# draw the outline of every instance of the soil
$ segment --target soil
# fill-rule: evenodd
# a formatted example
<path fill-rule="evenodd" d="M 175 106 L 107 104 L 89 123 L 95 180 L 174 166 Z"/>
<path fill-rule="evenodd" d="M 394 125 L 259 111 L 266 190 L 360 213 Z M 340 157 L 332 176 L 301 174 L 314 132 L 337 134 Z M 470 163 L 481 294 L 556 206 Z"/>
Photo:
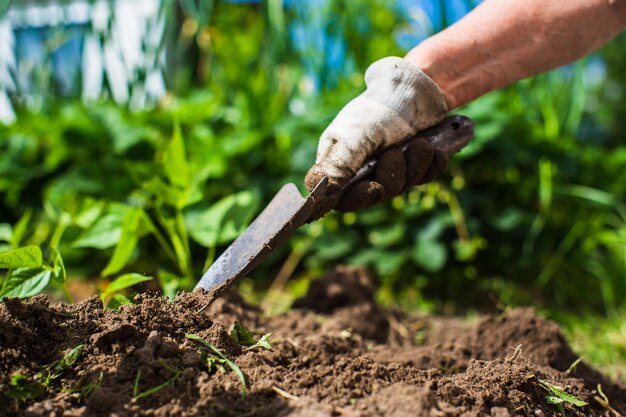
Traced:
<path fill-rule="evenodd" d="M 202 291 L 180 294 L 172 303 L 156 294 L 139 294 L 135 304 L 123 306 L 117 311 L 105 310 L 97 297 L 74 305 L 53 304 L 43 295 L 26 300 L 6 299 L 0 306 L 0 414 L 35 416 L 136 416 L 288 416 L 311 417 L 346 416 L 467 416 L 608 416 L 626 414 L 626 389 L 581 362 L 570 372 L 566 371 L 578 358 L 568 346 L 556 324 L 538 317 L 532 309 L 515 309 L 471 322 L 456 318 L 414 316 L 378 307 L 373 300 L 374 288 L 367 272 L 341 266 L 313 284 L 305 297 L 297 301 L 289 313 L 265 318 L 256 307 L 245 304 L 236 293 L 226 293 L 198 314 L 210 297 Z M 18 400 L 10 397 L 16 389 L 9 384 L 17 373 L 32 380 L 78 345 L 85 345 L 76 362 L 59 371 L 36 398 Z M 208 368 L 201 344 L 184 336 L 189 332 L 198 335 L 224 352 L 245 374 L 247 389 L 244 397 L 239 376 L 227 366 Z M 272 351 L 243 347 L 228 333 L 235 321 L 262 334 L 271 332 Z M 547 402 L 548 390 L 541 383 L 555 385 L 589 404 L 579 407 L 566 403 L 555 405 Z M 599 383 L 609 403 L 598 390 Z"/>

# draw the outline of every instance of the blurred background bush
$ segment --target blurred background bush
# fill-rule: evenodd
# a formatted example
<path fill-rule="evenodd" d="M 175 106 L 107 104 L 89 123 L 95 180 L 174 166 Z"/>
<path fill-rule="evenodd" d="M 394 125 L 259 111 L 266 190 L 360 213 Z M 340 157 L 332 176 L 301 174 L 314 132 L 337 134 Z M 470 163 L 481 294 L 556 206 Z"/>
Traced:
<path fill-rule="evenodd" d="M 172 0 L 14 1 L 0 1 L 0 236 L 1 250 L 28 244 L 59 248 L 70 276 L 70 290 L 77 292 L 81 282 L 100 287 L 111 277 L 130 271 L 153 275 L 167 295 L 192 286 L 209 263 L 235 238 L 285 181 L 300 185 L 314 158 L 317 138 L 340 108 L 363 89 L 363 72 L 372 61 L 388 55 L 402 55 L 424 38 L 461 18 L 477 3 L 470 0 L 421 1 L 417 0 L 273 0 L 251 1 Z M 457 111 L 477 122 L 475 142 L 453 159 L 449 174 L 385 205 L 354 214 L 334 214 L 304 228 L 241 284 L 242 292 L 280 306 L 281 294 L 301 292 L 309 279 L 340 263 L 368 266 L 378 278 L 380 301 L 447 312 L 490 309 L 509 304 L 529 304 L 564 312 L 616 315 L 623 309 L 626 295 L 626 146 L 623 123 L 626 118 L 626 37 L 620 36 L 596 54 L 574 64 L 497 91 Z"/>

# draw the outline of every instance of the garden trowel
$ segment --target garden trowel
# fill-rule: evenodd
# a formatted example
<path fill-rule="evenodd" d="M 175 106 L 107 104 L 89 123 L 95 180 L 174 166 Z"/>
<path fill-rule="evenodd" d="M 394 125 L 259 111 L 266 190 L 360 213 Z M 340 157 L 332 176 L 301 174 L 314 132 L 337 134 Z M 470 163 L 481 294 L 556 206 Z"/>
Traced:
<path fill-rule="evenodd" d="M 320 206 L 327 194 L 328 178 L 324 177 L 307 197 L 303 197 L 294 183 L 285 184 L 267 206 L 243 233 L 224 251 L 203 276 L 196 286 L 211 292 L 215 298 L 235 282 L 248 274 L 260 264 L 269 254 L 286 240 L 301 226 L 320 217 L 334 207 Z M 446 117 L 439 124 L 420 132 L 399 146 L 405 151 L 410 141 L 420 138 L 427 138 L 435 148 L 443 151 L 449 156 L 463 148 L 473 137 L 474 125 L 470 118 L 458 115 Z M 365 179 L 374 172 L 377 162 L 375 158 L 367 161 L 354 177 L 339 193 L 348 189 L 359 180 Z"/>

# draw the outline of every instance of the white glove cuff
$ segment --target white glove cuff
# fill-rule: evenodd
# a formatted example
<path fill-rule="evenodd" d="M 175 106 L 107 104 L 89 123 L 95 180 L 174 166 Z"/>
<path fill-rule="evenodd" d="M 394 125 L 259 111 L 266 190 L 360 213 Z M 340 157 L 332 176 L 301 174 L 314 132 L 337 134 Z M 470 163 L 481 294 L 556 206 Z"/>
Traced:
<path fill-rule="evenodd" d="M 367 88 L 364 94 L 368 98 L 381 104 L 393 110 L 412 127 L 417 131 L 433 125 L 443 119 L 448 111 L 443 93 L 434 81 L 421 70 L 403 58 L 395 57 L 387 57 L 377 61 L 370 65 L 365 74 L 365 81 Z"/>

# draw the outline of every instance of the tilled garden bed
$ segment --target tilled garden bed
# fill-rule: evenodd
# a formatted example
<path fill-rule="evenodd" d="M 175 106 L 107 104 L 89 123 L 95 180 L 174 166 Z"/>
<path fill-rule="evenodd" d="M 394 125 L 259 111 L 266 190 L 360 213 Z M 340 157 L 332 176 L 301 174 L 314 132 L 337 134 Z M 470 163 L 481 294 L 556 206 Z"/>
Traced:
<path fill-rule="evenodd" d="M 26 300 L 6 299 L 0 307 L 0 415 L 65 416 L 84 415 L 149 416 L 480 416 L 614 416 L 626 414 L 626 389 L 586 365 L 571 351 L 556 324 L 538 317 L 531 309 L 514 309 L 492 317 L 483 317 L 471 323 L 461 319 L 415 316 L 380 308 L 374 303 L 372 283 L 365 271 L 341 267 L 312 283 L 307 296 L 297 301 L 289 312 L 266 318 L 256 308 L 245 304 L 234 292 L 224 295 L 198 314 L 211 297 L 201 291 L 179 295 L 173 302 L 151 293 L 136 296 L 136 304 L 122 306 L 119 311 L 104 310 L 98 297 L 74 305 L 51 304 L 45 295 Z M 269 332 L 270 351 L 265 343 L 254 344 L 244 329 L 256 332 L 256 342 Z"/>

